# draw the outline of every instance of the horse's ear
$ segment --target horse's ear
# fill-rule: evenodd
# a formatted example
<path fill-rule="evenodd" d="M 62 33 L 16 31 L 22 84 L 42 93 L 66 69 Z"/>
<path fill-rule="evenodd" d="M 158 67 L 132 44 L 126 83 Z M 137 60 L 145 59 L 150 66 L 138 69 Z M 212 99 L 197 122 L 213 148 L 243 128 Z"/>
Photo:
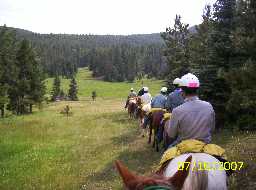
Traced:
<path fill-rule="evenodd" d="M 177 188 L 180 189 L 182 188 L 186 178 L 187 177 L 189 172 L 189 167 L 190 169 L 189 164 L 191 163 L 192 157 L 193 156 L 189 156 L 184 163 L 184 167 L 183 168 L 185 169 L 181 170 L 178 170 L 169 180 L 172 184 L 173 185 Z"/>
<path fill-rule="evenodd" d="M 138 182 L 138 177 L 134 174 L 128 170 L 129 169 L 125 167 L 121 162 L 117 160 L 116 162 L 115 160 L 115 164 L 118 171 L 122 178 L 124 183 L 127 186 L 125 187 L 130 187 L 134 185 L 134 182 L 135 184 L 137 180 Z"/>

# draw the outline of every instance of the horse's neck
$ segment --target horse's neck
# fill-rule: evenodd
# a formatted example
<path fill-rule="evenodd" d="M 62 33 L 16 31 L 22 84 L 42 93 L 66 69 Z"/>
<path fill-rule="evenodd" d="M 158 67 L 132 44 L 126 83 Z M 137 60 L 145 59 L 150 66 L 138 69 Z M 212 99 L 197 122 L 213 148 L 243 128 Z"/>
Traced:
<path fill-rule="evenodd" d="M 181 163 L 184 162 L 189 155 L 192 155 L 192 160 L 189 171 L 189 174 L 184 183 L 182 190 L 225 190 L 227 189 L 226 180 L 226 172 L 221 170 L 213 170 L 207 171 L 205 170 L 195 171 L 195 167 L 199 168 L 198 167 L 198 163 L 204 164 L 205 163 L 218 163 L 219 161 L 215 158 L 214 157 L 207 154 L 201 153 L 192 153 L 188 154 L 184 154 L 173 159 L 168 165 L 164 173 L 165 176 L 170 177 L 174 175 L 177 171 L 179 162 Z M 194 168 L 193 170 L 192 172 L 192 168 Z M 193 164 L 196 163 L 195 165 Z"/>

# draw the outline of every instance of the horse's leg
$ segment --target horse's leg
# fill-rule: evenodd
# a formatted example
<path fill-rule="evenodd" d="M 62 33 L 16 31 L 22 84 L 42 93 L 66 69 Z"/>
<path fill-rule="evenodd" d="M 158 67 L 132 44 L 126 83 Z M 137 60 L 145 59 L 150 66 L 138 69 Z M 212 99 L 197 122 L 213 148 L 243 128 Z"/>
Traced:
<path fill-rule="evenodd" d="M 135 119 L 135 105 L 133 104 L 132 114 L 132 118 Z"/>
<path fill-rule="evenodd" d="M 158 137 L 159 125 L 156 133 L 156 151 L 159 152 L 159 141 Z"/>
<path fill-rule="evenodd" d="M 128 117 L 130 117 L 130 106 L 128 104 L 127 109 Z"/>
<path fill-rule="evenodd" d="M 152 130 L 152 124 L 150 124 L 149 127 L 149 135 L 148 144 L 152 143 L 151 142 Z"/>
<path fill-rule="evenodd" d="M 166 140 L 166 135 L 164 129 L 163 132 L 163 149 L 165 150 L 167 145 Z"/>
<path fill-rule="evenodd" d="M 155 128 L 154 126 L 152 130 L 153 130 L 153 143 L 152 147 L 155 148 L 156 144 L 156 138 L 155 131 L 156 133 Z"/>

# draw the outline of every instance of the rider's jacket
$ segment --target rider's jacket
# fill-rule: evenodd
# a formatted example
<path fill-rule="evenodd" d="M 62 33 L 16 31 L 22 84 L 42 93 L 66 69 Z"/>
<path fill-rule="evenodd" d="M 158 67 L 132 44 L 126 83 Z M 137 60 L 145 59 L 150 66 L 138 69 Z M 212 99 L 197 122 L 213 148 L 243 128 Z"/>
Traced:
<path fill-rule="evenodd" d="M 168 95 L 165 107 L 167 107 L 165 108 L 171 111 L 175 108 L 184 103 L 184 99 L 181 94 L 181 89 L 177 89 L 175 90 L 171 93 Z"/>
<path fill-rule="evenodd" d="M 141 96 L 141 99 L 143 104 L 147 104 L 151 102 L 152 98 L 151 94 L 147 92 L 145 93 Z"/>
<path fill-rule="evenodd" d="M 138 96 L 142 96 L 144 93 L 144 89 L 143 88 L 139 90 L 138 95 Z"/>
<path fill-rule="evenodd" d="M 215 113 L 211 104 L 207 102 L 199 100 L 200 99 L 196 96 L 185 99 L 185 103 L 173 109 L 171 121 L 167 129 L 168 136 L 172 138 L 177 138 L 177 142 L 181 142 L 183 140 L 190 139 L 194 139 L 202 141 L 206 143 L 210 143 L 211 139 L 211 133 L 215 127 Z"/>
<path fill-rule="evenodd" d="M 163 108 L 164 110 L 166 103 L 167 97 L 162 94 L 158 94 L 158 95 L 154 97 L 151 103 L 151 107 L 154 108 Z"/>

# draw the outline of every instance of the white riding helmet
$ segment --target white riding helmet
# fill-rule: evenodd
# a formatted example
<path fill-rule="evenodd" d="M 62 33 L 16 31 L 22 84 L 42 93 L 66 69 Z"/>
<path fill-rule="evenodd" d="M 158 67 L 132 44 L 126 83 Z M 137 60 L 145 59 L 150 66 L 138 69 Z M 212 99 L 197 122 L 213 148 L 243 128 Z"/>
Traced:
<path fill-rule="evenodd" d="M 162 87 L 160 91 L 161 92 L 166 93 L 167 91 L 167 87 Z"/>
<path fill-rule="evenodd" d="M 146 92 L 150 91 L 149 90 L 149 88 L 147 87 L 143 87 L 143 90 Z"/>
<path fill-rule="evenodd" d="M 175 78 L 173 82 L 173 85 L 178 85 L 179 87 L 181 83 L 181 79 L 179 78 Z"/>
<path fill-rule="evenodd" d="M 134 91 L 134 89 L 132 88 L 129 90 Z"/>
<path fill-rule="evenodd" d="M 199 79 L 194 75 L 190 73 L 187 74 L 181 77 L 181 82 L 180 86 L 191 88 L 199 88 L 200 84 Z"/>

